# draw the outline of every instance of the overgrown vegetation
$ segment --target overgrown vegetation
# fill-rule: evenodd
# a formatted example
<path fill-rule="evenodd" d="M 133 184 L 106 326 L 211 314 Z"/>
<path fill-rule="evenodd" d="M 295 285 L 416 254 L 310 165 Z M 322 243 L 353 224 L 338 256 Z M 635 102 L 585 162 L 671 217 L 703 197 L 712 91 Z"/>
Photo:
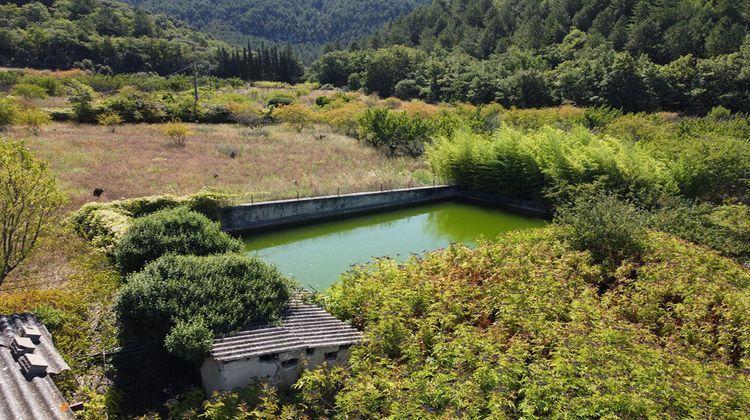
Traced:
<path fill-rule="evenodd" d="M 132 220 L 126 231 L 114 249 L 113 256 L 121 270 L 125 274 L 138 271 L 150 262 L 168 253 L 174 253 L 184 255 L 196 255 L 200 256 L 233 252 L 239 252 L 242 248 L 241 242 L 224 233 L 218 223 L 212 221 L 202 214 L 183 208 L 174 208 L 155 212 Z"/>
<path fill-rule="evenodd" d="M 140 272 L 130 275 L 120 293 L 117 304 L 118 319 L 121 326 L 122 342 L 129 345 L 152 345 L 160 349 L 163 345 L 172 355 L 200 364 L 214 336 L 235 331 L 249 323 L 270 320 L 278 316 L 289 298 L 288 281 L 275 269 L 255 258 L 235 254 L 206 256 L 166 255 L 149 264 Z M 179 249 L 172 249 L 174 253 L 179 254 Z"/>
<path fill-rule="evenodd" d="M 64 199 L 58 188 L 56 181 L 45 163 L 39 160 L 20 142 L 9 142 L 0 137 L 0 286 L 10 272 L 15 269 L 27 258 L 34 248 L 42 232 L 54 218 Z"/>
<path fill-rule="evenodd" d="M 667 235 L 650 232 L 645 237 L 640 263 L 628 261 L 610 267 L 611 287 L 600 291 L 602 267 L 595 263 L 590 252 L 573 250 L 555 227 L 509 234 L 473 249 L 458 245 L 403 264 L 385 258 L 346 274 L 329 292 L 328 309 L 365 331 L 366 343 L 353 351 L 349 369 L 319 369 L 303 374 L 291 399 L 281 398 L 273 391 L 231 393 L 198 405 L 193 414 L 210 413 L 218 406 L 229 412 L 253 409 L 251 416 L 370 417 L 440 418 L 470 416 L 479 418 L 581 416 L 607 417 L 692 416 L 743 417 L 750 409 L 750 381 L 746 373 L 750 343 L 743 329 L 750 313 L 750 276 L 747 269 L 704 248 L 688 244 Z"/>

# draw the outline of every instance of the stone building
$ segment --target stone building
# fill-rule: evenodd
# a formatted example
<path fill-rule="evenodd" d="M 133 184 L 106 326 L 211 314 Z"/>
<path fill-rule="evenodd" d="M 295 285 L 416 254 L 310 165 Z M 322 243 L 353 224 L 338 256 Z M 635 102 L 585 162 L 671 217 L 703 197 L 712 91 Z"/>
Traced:
<path fill-rule="evenodd" d="M 279 325 L 269 324 L 255 325 L 241 331 L 214 340 L 209 355 L 201 367 L 202 386 L 208 395 L 216 391 L 226 391 L 244 387 L 257 382 L 267 382 L 281 389 L 287 389 L 299 378 L 303 370 L 323 365 L 333 366 L 346 364 L 350 353 L 350 347 L 361 342 L 363 334 L 317 306 L 305 304 L 294 300 L 283 313 Z"/>

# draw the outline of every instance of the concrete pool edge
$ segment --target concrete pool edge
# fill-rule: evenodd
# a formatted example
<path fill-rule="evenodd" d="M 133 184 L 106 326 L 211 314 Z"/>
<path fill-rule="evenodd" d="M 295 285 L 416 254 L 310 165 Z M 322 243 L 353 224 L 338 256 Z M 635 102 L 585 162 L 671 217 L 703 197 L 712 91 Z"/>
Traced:
<path fill-rule="evenodd" d="M 241 233 L 256 230 L 270 229 L 286 226 L 360 215 L 372 212 L 376 212 L 448 200 L 464 200 L 488 206 L 503 208 L 513 212 L 540 217 L 548 217 L 549 212 L 538 203 L 511 199 L 493 194 L 472 191 L 449 185 L 442 185 L 339 195 L 272 201 L 230 206 L 222 208 L 220 217 L 222 228 L 229 233 Z"/>

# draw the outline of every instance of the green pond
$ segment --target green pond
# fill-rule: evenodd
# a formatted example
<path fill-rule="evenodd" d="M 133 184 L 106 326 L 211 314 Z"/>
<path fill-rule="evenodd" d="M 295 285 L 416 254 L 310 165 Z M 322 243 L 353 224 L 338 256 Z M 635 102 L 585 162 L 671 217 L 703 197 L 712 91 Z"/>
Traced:
<path fill-rule="evenodd" d="M 449 201 L 305 225 L 270 231 L 250 233 L 243 238 L 248 252 L 259 257 L 266 262 L 274 264 L 284 273 L 300 282 L 302 286 L 322 291 L 335 282 L 339 276 L 353 265 L 366 263 L 376 257 L 388 256 L 403 260 L 410 256 L 445 247 L 454 242 L 474 243 L 479 237 L 494 238 L 502 232 L 539 227 L 545 224 L 542 219 L 527 217 L 502 210 L 459 202 Z"/>

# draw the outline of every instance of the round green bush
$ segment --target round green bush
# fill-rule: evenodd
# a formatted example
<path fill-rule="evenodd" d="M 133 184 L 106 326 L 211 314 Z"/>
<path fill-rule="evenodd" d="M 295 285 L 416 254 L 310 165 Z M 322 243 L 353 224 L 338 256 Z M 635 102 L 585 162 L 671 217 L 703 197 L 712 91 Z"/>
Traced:
<path fill-rule="evenodd" d="M 173 355 L 191 361 L 200 361 L 208 347 L 213 336 L 233 332 L 252 322 L 260 322 L 277 318 L 289 299 L 290 282 L 274 267 L 268 265 L 256 258 L 238 254 L 199 256 L 169 254 L 151 262 L 142 271 L 130 275 L 127 284 L 122 288 L 116 305 L 122 341 L 128 345 L 164 346 Z"/>
<path fill-rule="evenodd" d="M 285 96 L 275 96 L 270 98 L 267 102 L 267 106 L 272 107 L 274 107 L 290 105 L 294 102 L 294 98 Z"/>
<path fill-rule="evenodd" d="M 168 253 L 194 255 L 206 255 L 240 251 L 242 247 L 241 241 L 233 238 L 221 230 L 219 223 L 212 221 L 202 214 L 181 207 L 156 212 L 134 220 L 114 250 L 114 257 L 122 272 L 126 274 L 140 270 L 144 265 Z"/>

